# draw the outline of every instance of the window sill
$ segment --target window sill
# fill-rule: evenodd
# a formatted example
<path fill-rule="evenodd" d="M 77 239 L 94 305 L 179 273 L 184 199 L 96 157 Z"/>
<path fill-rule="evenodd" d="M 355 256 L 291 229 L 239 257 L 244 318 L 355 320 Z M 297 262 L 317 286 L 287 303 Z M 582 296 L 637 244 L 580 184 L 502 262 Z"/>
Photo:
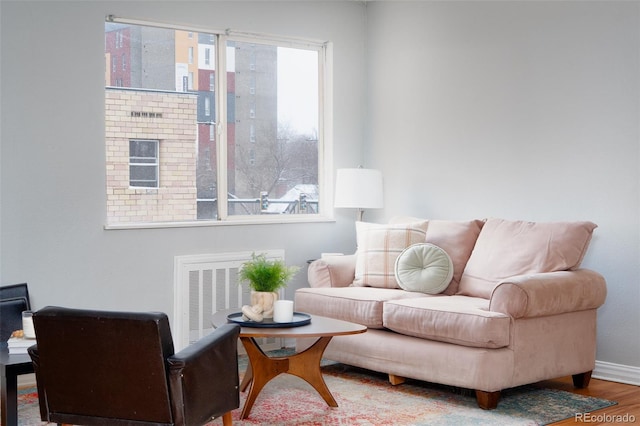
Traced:
<path fill-rule="evenodd" d="M 199 227 L 233 226 L 244 225 L 262 225 L 285 224 L 314 223 L 330 223 L 335 222 L 335 218 L 316 215 L 310 217 L 302 215 L 296 216 L 286 215 L 286 217 L 276 216 L 269 217 L 261 216 L 259 221 L 249 216 L 244 216 L 230 219 L 223 221 L 209 220 L 180 222 L 126 223 L 105 225 L 104 230 L 149 229 L 176 228 Z"/>

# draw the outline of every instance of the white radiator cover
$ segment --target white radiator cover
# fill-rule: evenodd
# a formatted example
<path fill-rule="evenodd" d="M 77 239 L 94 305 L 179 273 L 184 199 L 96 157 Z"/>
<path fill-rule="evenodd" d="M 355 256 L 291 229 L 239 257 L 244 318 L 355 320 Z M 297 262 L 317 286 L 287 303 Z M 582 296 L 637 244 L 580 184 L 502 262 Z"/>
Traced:
<path fill-rule="evenodd" d="M 178 351 L 213 331 L 211 316 L 219 310 L 231 309 L 239 311 L 242 306 L 250 303 L 250 290 L 247 283 L 240 285 L 237 275 L 239 269 L 244 262 L 251 259 L 253 254 L 264 254 L 269 259 L 284 259 L 284 250 L 264 250 L 247 252 L 219 253 L 178 256 L 174 257 L 174 317 L 172 327 L 175 350 Z M 280 346 L 280 339 L 266 339 L 261 343 L 269 347 L 264 349 L 276 348 Z M 280 297 L 284 296 L 281 291 Z"/>

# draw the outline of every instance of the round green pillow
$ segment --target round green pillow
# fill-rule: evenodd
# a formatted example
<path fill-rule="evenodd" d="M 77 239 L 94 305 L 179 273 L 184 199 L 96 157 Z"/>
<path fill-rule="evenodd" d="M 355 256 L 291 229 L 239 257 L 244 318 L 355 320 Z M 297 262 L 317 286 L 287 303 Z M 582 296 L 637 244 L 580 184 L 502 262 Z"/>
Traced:
<path fill-rule="evenodd" d="M 453 264 L 449 255 L 441 248 L 435 245 L 427 243 L 418 243 L 410 246 L 403 250 L 395 262 L 395 276 L 399 286 L 403 289 L 407 291 L 421 292 L 429 294 L 437 294 L 445 290 L 448 286 L 453 276 Z"/>

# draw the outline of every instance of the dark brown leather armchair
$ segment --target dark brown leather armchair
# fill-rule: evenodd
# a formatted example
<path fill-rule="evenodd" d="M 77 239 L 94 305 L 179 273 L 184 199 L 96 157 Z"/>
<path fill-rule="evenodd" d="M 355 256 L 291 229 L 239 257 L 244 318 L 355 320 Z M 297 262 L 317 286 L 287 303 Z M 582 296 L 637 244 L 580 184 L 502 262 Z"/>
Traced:
<path fill-rule="evenodd" d="M 237 344 L 240 326 L 229 324 L 217 328 L 214 332 L 175 354 L 168 318 L 164 313 L 138 313 L 85 310 L 56 307 L 45 307 L 33 315 L 38 345 L 28 349 L 34 365 L 42 420 L 62 424 L 91 425 L 201 425 L 222 414 L 224 425 L 231 424 L 231 411 L 239 406 L 239 389 Z"/>

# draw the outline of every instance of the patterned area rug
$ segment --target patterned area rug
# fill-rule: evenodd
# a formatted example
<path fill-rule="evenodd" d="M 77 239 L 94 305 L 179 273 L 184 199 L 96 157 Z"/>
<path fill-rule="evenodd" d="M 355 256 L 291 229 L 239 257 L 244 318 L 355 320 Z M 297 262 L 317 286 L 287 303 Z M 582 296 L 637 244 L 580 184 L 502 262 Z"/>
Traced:
<path fill-rule="evenodd" d="M 243 421 L 239 420 L 240 409 L 233 412 L 234 425 L 439 425 L 458 425 L 543 425 L 574 417 L 576 413 L 585 413 L 617 404 L 616 402 L 578 395 L 563 391 L 524 386 L 503 391 L 497 410 L 484 411 L 478 408 L 473 391 L 411 380 L 397 386 L 390 385 L 385 375 L 340 364 L 323 366 L 325 380 L 339 406 L 335 408 L 329 407 L 311 386 L 299 378 L 289 375 L 281 375 L 269 382 L 258 397 L 248 418 Z M 222 420 L 218 419 L 208 425 L 220 425 Z M 241 396 L 241 408 L 244 404 L 245 392 Z"/>
<path fill-rule="evenodd" d="M 617 404 L 616 402 L 578 395 L 563 391 L 524 386 L 504 391 L 497 409 L 488 411 L 478 409 L 473 391 L 410 380 L 398 386 L 392 386 L 385 375 L 340 364 L 324 363 L 323 370 L 325 380 L 339 406 L 335 408 L 329 407 L 311 386 L 299 378 L 284 373 L 267 384 L 257 399 L 248 418 L 243 421 L 239 421 L 240 409 L 233 411 L 234 425 L 312 425 L 316 426 L 331 425 L 439 425 L 542 425 L 574 417 L 576 413 L 585 413 Z M 21 390 L 19 397 L 19 425 L 42 425 L 39 416 L 37 396 L 34 388 Z M 222 425 L 221 419 L 216 419 L 207 426 Z M 241 407 L 243 406 L 246 393 L 241 393 Z"/>

